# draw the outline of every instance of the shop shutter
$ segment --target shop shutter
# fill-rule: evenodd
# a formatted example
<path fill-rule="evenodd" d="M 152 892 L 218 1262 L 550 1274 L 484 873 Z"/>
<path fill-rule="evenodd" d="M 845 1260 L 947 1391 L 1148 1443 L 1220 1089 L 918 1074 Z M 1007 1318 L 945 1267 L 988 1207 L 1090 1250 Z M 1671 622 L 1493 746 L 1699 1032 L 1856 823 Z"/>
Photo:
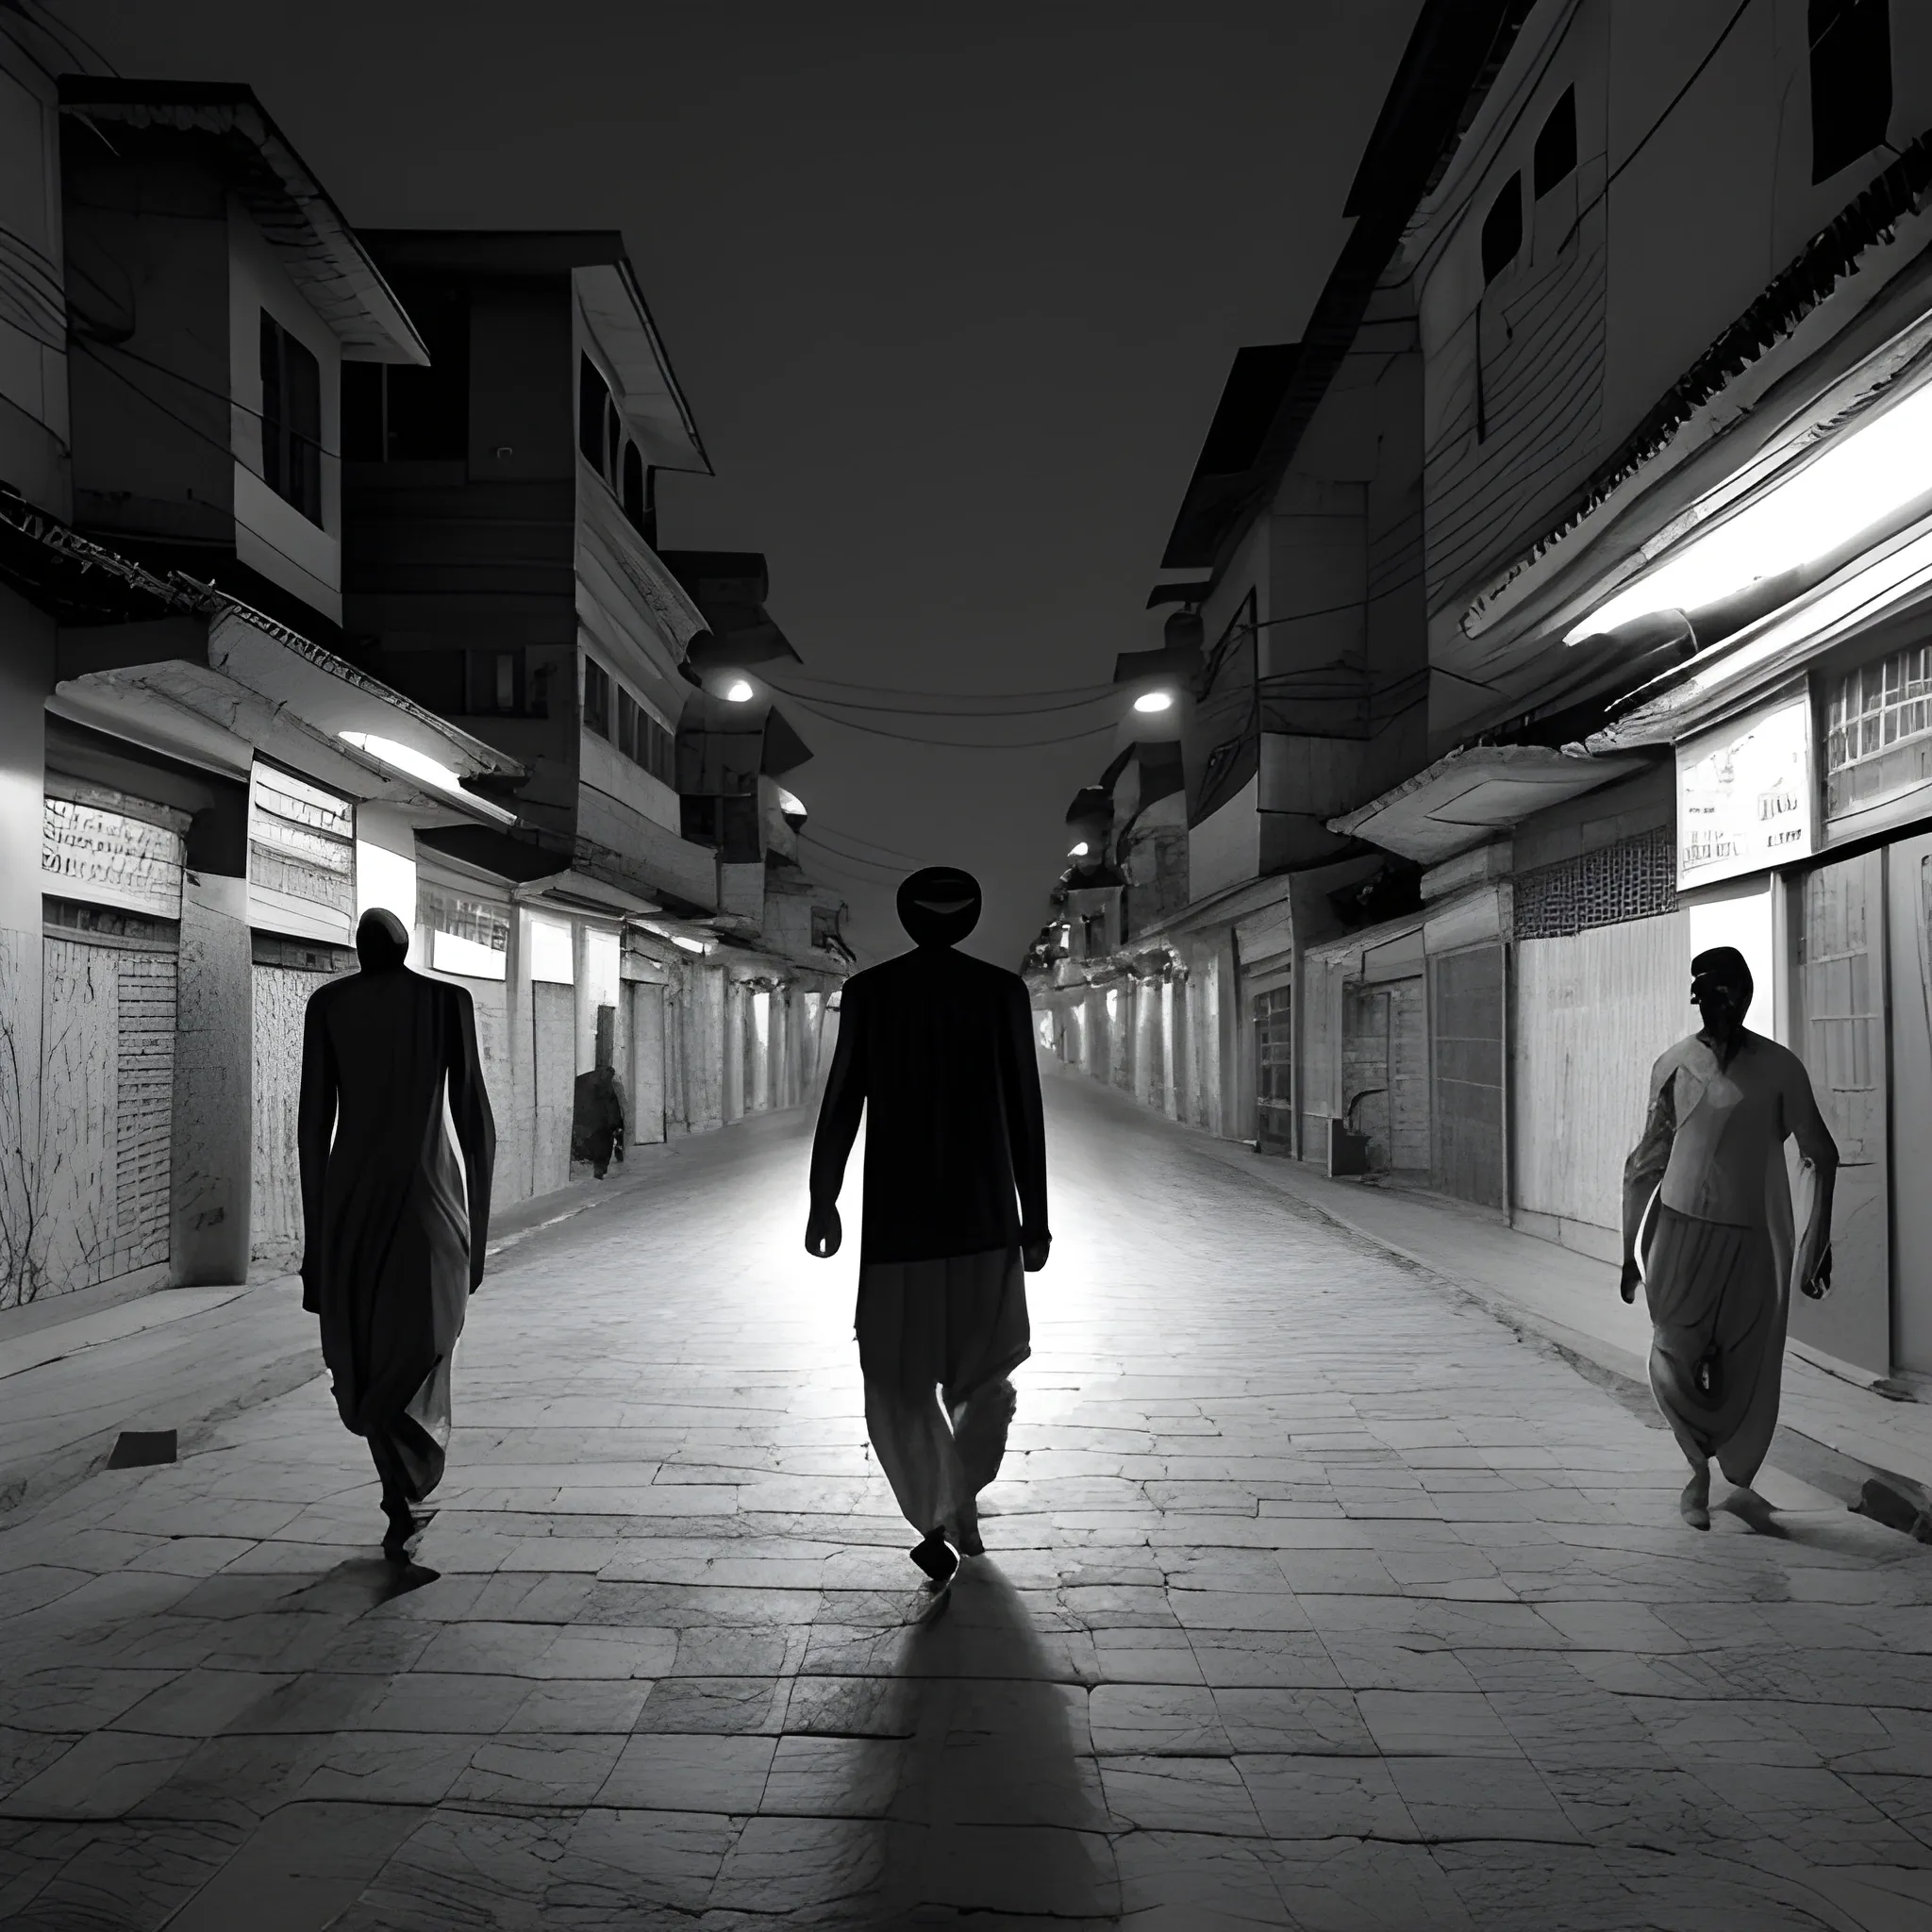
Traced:
<path fill-rule="evenodd" d="M 1430 960 L 1432 1082 L 1431 1185 L 1438 1191 L 1485 1207 L 1504 1207 L 1504 954 L 1500 945 L 1474 947 L 1436 957 Z"/>

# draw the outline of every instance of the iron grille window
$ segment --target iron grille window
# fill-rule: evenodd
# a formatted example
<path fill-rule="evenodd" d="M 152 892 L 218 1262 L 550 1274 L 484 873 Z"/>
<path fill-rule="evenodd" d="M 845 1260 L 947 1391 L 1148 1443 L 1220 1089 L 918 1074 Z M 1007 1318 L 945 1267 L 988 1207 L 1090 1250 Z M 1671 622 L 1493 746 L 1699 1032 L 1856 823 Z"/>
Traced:
<path fill-rule="evenodd" d="M 1932 646 L 1913 646 L 1844 675 L 1831 695 L 1826 741 L 1826 768 L 1828 775 L 1879 756 L 1894 746 L 1932 734 Z"/>
<path fill-rule="evenodd" d="M 259 319 L 261 393 L 262 479 L 274 491 L 317 526 L 323 524 L 321 372 L 317 357 L 263 309 Z"/>
<path fill-rule="evenodd" d="M 583 711 L 584 727 L 608 740 L 611 735 L 610 698 L 610 678 L 595 659 L 587 657 L 585 660 Z"/>
<path fill-rule="evenodd" d="M 1519 940 L 1569 937 L 1586 929 L 1666 914 L 1676 910 L 1676 855 L 1674 831 L 1665 827 L 1517 875 L 1514 884 L 1514 936 Z"/>

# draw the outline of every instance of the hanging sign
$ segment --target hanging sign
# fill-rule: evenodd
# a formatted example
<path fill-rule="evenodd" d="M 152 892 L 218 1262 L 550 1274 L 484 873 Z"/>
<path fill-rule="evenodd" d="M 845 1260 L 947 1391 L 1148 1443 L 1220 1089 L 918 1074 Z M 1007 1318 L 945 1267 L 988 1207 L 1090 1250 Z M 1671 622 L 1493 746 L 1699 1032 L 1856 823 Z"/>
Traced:
<path fill-rule="evenodd" d="M 172 920 L 180 918 L 184 842 L 176 833 L 163 826 L 95 806 L 47 795 L 42 802 L 42 891 L 57 897 L 100 904 Z"/>
<path fill-rule="evenodd" d="M 1819 814 L 1813 755 L 1811 708 L 1807 690 L 1803 685 L 1782 697 L 1676 746 L 1678 864 L 1676 880 L 1680 891 L 1787 864 L 1808 857 L 1816 850 Z"/>

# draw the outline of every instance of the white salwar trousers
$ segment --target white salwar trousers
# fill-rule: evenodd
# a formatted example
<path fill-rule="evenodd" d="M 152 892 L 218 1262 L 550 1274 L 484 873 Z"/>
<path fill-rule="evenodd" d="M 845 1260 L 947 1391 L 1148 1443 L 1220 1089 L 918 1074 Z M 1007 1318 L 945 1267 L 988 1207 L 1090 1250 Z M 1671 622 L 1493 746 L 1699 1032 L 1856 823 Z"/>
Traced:
<path fill-rule="evenodd" d="M 1015 1248 L 909 1262 L 874 1262 L 861 1266 L 855 1324 L 864 1382 L 867 1429 L 875 1456 L 908 1523 L 924 1536 L 937 1529 L 969 1544 L 977 1535 L 977 1496 L 998 1474 L 1017 1401 L 1009 1374 L 1031 1352 L 1022 1256 Z"/>

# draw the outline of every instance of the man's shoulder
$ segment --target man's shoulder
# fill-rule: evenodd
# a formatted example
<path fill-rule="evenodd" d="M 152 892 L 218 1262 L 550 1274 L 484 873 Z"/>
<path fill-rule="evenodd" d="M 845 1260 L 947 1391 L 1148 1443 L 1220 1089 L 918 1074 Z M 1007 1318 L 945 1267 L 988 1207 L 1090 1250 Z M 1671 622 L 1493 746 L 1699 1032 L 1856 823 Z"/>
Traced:
<path fill-rule="evenodd" d="M 1693 1033 L 1680 1039 L 1665 1049 L 1654 1061 L 1654 1072 L 1659 1075 L 1676 1071 L 1678 1067 L 1693 1062 L 1703 1053 L 1707 1051 L 1706 1044 L 1698 1034 Z"/>

